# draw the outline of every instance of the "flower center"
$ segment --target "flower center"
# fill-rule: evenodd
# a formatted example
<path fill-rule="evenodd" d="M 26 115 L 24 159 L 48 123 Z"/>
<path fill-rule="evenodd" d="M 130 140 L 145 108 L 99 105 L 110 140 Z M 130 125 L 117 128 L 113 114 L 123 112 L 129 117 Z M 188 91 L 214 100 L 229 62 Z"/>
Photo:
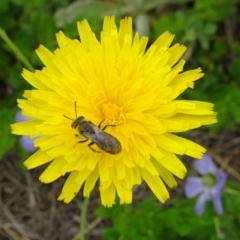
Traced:
<path fill-rule="evenodd" d="M 208 174 L 207 174 L 203 176 L 203 180 L 202 182 L 204 186 L 209 187 L 213 187 L 216 183 L 216 176 L 214 174 L 210 173 Z"/>
<path fill-rule="evenodd" d="M 119 122 L 123 121 L 123 116 L 121 108 L 115 104 L 110 102 L 106 103 L 105 102 L 102 106 L 102 111 L 103 117 L 104 119 L 108 119 L 111 122 Z"/>

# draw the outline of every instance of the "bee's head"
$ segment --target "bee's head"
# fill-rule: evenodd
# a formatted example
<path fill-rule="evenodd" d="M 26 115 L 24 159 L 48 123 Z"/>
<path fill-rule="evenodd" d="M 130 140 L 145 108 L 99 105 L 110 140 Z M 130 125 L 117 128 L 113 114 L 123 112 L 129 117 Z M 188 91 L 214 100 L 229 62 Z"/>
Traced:
<path fill-rule="evenodd" d="M 71 125 L 72 128 L 75 129 L 80 125 L 83 123 L 84 119 L 84 118 L 85 117 L 81 116 L 77 118 L 76 118 Z"/>

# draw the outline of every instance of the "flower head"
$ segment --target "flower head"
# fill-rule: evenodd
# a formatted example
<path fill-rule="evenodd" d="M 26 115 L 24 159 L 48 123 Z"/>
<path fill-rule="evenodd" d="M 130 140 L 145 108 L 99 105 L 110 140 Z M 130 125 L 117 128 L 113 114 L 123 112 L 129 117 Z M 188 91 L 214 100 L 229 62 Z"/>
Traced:
<path fill-rule="evenodd" d="M 81 41 L 68 39 L 61 31 L 56 35 L 59 46 L 53 53 L 41 45 L 37 50 L 38 55 L 45 65 L 41 71 L 37 70 L 33 73 L 23 70 L 23 77 L 36 89 L 24 91 L 24 98 L 17 101 L 25 116 L 33 117 L 33 120 L 12 125 L 13 134 L 40 136 L 34 143 L 40 149 L 26 160 L 25 164 L 28 169 L 34 168 L 46 163 L 51 163 L 41 175 L 40 180 L 45 183 L 51 182 L 68 173 L 68 178 L 58 199 L 68 203 L 75 197 L 84 184 L 83 194 L 87 198 L 98 180 L 102 204 L 108 206 L 114 204 L 116 192 L 122 203 L 132 203 L 132 187 L 144 180 L 162 203 L 169 197 L 165 184 L 171 187 L 177 186 L 173 175 L 183 179 L 186 171 L 184 166 L 175 154 L 181 155 L 186 154 L 200 159 L 205 151 L 203 147 L 171 133 L 180 132 L 216 122 L 216 115 L 213 111 L 213 104 L 195 101 L 175 100 L 186 88 L 194 86 L 194 81 L 204 76 L 200 68 L 183 72 L 184 60 L 179 60 L 187 48 L 179 44 L 171 46 L 174 36 L 168 32 L 163 33 L 147 51 L 146 48 L 148 39 L 132 33 L 132 18 L 121 19 L 119 30 L 114 21 L 114 17 L 105 17 L 99 42 L 85 19 L 77 24 Z M 116 154 L 106 151 L 114 149 Z"/>
<path fill-rule="evenodd" d="M 34 139 L 31 139 L 29 136 L 25 135 L 21 137 L 20 142 L 21 146 L 26 150 L 29 152 L 33 152 L 36 151 L 36 147 L 34 145 Z M 22 115 L 20 111 L 17 111 L 15 118 L 15 122 L 21 122 L 30 120 L 32 119 L 25 116 Z"/>
<path fill-rule="evenodd" d="M 211 158 L 208 154 L 205 154 L 202 160 L 194 162 L 195 169 L 204 177 L 191 177 L 187 178 L 184 186 L 184 190 L 187 197 L 192 198 L 198 195 L 198 199 L 196 204 L 195 211 L 197 215 L 201 215 L 204 211 L 205 203 L 210 200 L 212 201 L 214 208 L 218 215 L 223 215 L 223 210 L 221 198 L 222 192 L 223 192 L 227 176 L 225 172 L 215 166 Z"/>

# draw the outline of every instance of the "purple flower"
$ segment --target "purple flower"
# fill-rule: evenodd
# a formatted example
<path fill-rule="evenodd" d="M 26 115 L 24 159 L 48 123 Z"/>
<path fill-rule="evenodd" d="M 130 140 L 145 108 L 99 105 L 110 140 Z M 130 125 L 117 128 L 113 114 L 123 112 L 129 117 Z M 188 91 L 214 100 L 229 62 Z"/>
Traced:
<path fill-rule="evenodd" d="M 197 201 L 195 208 L 195 213 L 200 216 L 203 212 L 205 207 L 205 203 L 210 200 L 212 201 L 215 210 L 218 215 L 223 215 L 223 209 L 221 197 L 225 184 L 227 178 L 227 174 L 222 170 L 217 168 L 208 154 L 205 154 L 202 160 L 198 160 L 194 162 L 194 167 L 203 177 L 191 177 L 187 178 L 185 182 L 184 189 L 185 194 L 188 198 L 192 198 L 199 195 Z"/>
<path fill-rule="evenodd" d="M 20 140 L 21 146 L 26 150 L 30 152 L 34 152 L 36 149 L 34 145 L 33 140 L 36 138 L 32 139 L 29 136 L 25 135 L 26 136 L 22 136 Z M 15 118 L 15 122 L 19 122 L 31 120 L 32 119 L 22 115 L 20 111 L 19 110 L 16 114 Z"/>

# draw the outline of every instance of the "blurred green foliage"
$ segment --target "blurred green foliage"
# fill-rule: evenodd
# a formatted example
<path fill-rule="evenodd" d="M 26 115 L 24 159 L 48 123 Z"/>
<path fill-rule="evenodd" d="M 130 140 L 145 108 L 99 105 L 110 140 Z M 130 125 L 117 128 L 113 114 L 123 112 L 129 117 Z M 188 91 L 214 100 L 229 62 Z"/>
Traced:
<path fill-rule="evenodd" d="M 15 141 L 15 137 L 11 134 L 9 123 L 13 122 L 14 120 L 14 110 L 10 109 L 10 110 L 5 108 L 1 108 L 0 113 L 1 124 L 0 125 L 0 134 L 1 138 L 0 145 L 0 159 L 5 154 L 6 150 L 11 149 L 13 146 Z"/>
<path fill-rule="evenodd" d="M 118 203 L 111 208 L 100 207 L 95 211 L 96 215 L 100 216 L 106 219 L 111 219 L 114 225 L 104 230 L 103 234 L 104 240 L 116 240 L 114 239 L 125 240 L 157 240 L 161 239 L 173 240 L 177 239 L 188 240 L 216 240 L 220 239 L 235 240 L 240 239 L 240 231 L 236 231 L 240 225 L 240 217 L 236 215 L 236 211 L 240 211 L 240 188 L 232 182 L 228 182 L 232 189 L 236 189 L 238 195 L 234 195 L 225 193 L 223 201 L 224 207 L 224 212 L 223 216 L 217 216 L 211 203 L 207 202 L 204 213 L 199 217 L 194 212 L 194 208 L 196 203 L 196 199 L 177 199 L 169 201 L 168 205 L 161 205 L 153 198 L 148 198 L 134 207 L 131 205 L 119 205 Z"/>

